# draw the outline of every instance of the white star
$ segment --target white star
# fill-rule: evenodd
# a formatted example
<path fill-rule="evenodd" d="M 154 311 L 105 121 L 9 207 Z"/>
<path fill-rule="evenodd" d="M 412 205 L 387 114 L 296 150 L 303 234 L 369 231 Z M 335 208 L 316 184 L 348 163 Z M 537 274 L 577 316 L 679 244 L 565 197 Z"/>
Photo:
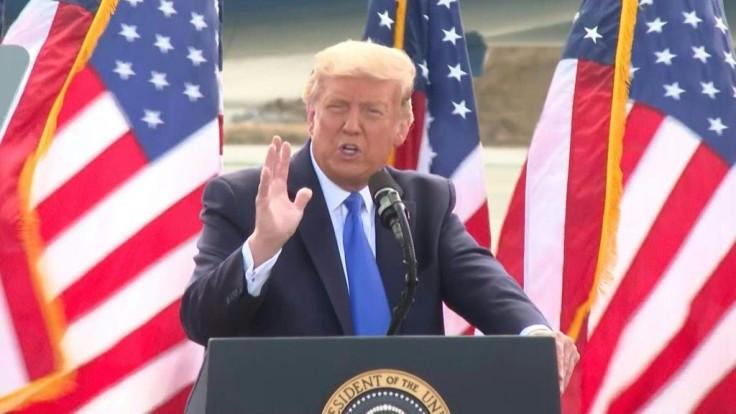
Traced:
<path fill-rule="evenodd" d="M 578 12 L 574 15 L 573 20 L 573 22 L 575 22 L 579 19 L 580 15 L 580 12 Z"/>
<path fill-rule="evenodd" d="M 645 23 L 648 27 L 647 33 L 653 32 L 662 33 L 662 27 L 668 23 L 666 21 L 662 21 L 658 16 L 654 21 Z"/>
<path fill-rule="evenodd" d="M 640 0 L 639 3 L 639 7 L 641 7 L 645 5 L 653 5 L 653 0 Z"/>
<path fill-rule="evenodd" d="M 161 119 L 161 111 L 155 111 L 144 109 L 144 117 L 140 119 L 147 124 L 149 128 L 155 129 L 159 125 L 165 123 Z"/>
<path fill-rule="evenodd" d="M 154 85 L 156 90 L 163 90 L 165 86 L 170 86 L 166 79 L 167 74 L 154 71 L 151 71 L 151 77 L 148 81 Z"/>
<path fill-rule="evenodd" d="M 121 24 L 121 30 L 118 34 L 124 37 L 125 37 L 126 41 L 131 42 L 132 42 L 137 39 L 141 37 L 140 36 L 137 32 L 137 27 L 133 25 Z"/>
<path fill-rule="evenodd" d="M 669 48 L 666 49 L 660 52 L 654 52 L 657 59 L 655 63 L 664 63 L 667 65 L 671 65 L 672 63 L 672 59 L 677 56 L 671 53 L 669 49 Z"/>
<path fill-rule="evenodd" d="M 680 100 L 680 94 L 684 93 L 686 91 L 679 87 L 679 82 L 675 82 L 670 85 L 664 84 L 666 85 L 663 85 L 666 91 L 664 96 L 667 97 L 671 97 L 676 100 Z"/>
<path fill-rule="evenodd" d="M 597 39 L 602 37 L 603 36 L 598 33 L 598 26 L 595 26 L 595 27 L 591 29 L 587 28 L 584 28 L 587 33 L 584 37 L 585 40 L 585 38 L 589 38 L 593 40 L 594 44 L 597 43 Z"/>
<path fill-rule="evenodd" d="M 155 34 L 156 40 L 154 44 L 154 46 L 158 47 L 161 52 L 164 53 L 169 53 L 167 52 L 174 49 L 174 48 L 171 43 L 170 37 L 166 37 L 159 34 Z"/>
<path fill-rule="evenodd" d="M 466 107 L 466 105 L 465 100 L 462 100 L 462 101 L 458 103 L 452 102 L 454 109 L 452 113 L 453 114 L 459 115 L 464 119 L 466 118 L 466 114 L 472 111 Z"/>
<path fill-rule="evenodd" d="M 126 0 L 127 2 L 131 4 L 132 7 L 136 7 L 138 3 L 142 3 L 144 1 L 142 0 Z"/>
<path fill-rule="evenodd" d="M 630 72 L 630 76 L 632 80 L 633 79 L 635 75 L 636 71 L 637 71 L 641 68 L 637 67 L 634 67 L 633 64 L 630 63 L 630 69 L 629 67 Z"/>
<path fill-rule="evenodd" d="M 424 19 L 428 21 L 429 20 L 429 16 L 426 14 L 424 14 L 422 15 Z"/>
<path fill-rule="evenodd" d="M 707 59 L 712 56 L 711 55 L 705 51 L 705 46 L 700 46 L 702 47 L 692 47 L 694 54 L 693 58 L 700 60 L 703 63 L 707 63 Z"/>
<path fill-rule="evenodd" d="M 733 92 L 733 97 L 736 98 L 736 86 L 732 86 Z"/>
<path fill-rule="evenodd" d="M 418 65 L 421 71 L 421 75 L 425 78 L 425 80 L 429 81 L 429 72 L 427 64 L 426 59 L 421 63 L 416 64 Z"/>
<path fill-rule="evenodd" d="M 167 18 L 172 16 L 172 15 L 177 13 L 175 9 L 173 7 L 173 0 L 171 1 L 161 0 L 159 8 L 158 8 Z"/>
<path fill-rule="evenodd" d="M 202 63 L 206 62 L 207 60 L 203 57 L 202 52 L 203 54 L 202 50 L 197 49 L 190 47 L 188 48 L 189 52 L 189 55 L 188 53 L 187 58 L 191 60 L 194 66 L 198 66 Z"/>
<path fill-rule="evenodd" d="M 719 90 L 714 87 L 714 83 L 712 82 L 704 83 L 706 82 L 700 82 L 701 85 L 703 89 L 702 90 L 702 94 L 708 95 L 711 99 L 715 99 L 716 97 L 715 95 L 721 91 Z"/>
<path fill-rule="evenodd" d="M 456 0 L 439 0 L 437 4 L 439 6 L 445 6 L 449 11 L 451 3 L 458 1 Z"/>
<path fill-rule="evenodd" d="M 112 71 L 119 75 L 121 79 L 126 80 L 131 76 L 136 74 L 132 69 L 132 62 L 125 62 L 116 60 L 116 68 Z"/>
<path fill-rule="evenodd" d="M 687 13 L 683 12 L 683 16 L 685 17 L 684 23 L 686 24 L 690 24 L 693 28 L 697 29 L 698 24 L 703 21 L 697 15 L 695 11 L 691 11 L 693 12 Z"/>
<path fill-rule="evenodd" d="M 456 29 L 454 26 L 449 30 L 445 31 L 447 30 L 441 29 L 444 33 L 443 43 L 445 41 L 452 42 L 453 45 L 456 45 L 456 40 L 460 39 L 463 37 L 456 33 Z"/>
<path fill-rule="evenodd" d="M 192 20 L 191 18 L 190 23 L 194 26 L 197 31 L 200 31 L 205 28 L 209 26 L 207 24 L 204 20 L 204 15 L 202 15 L 193 12 L 191 13 L 192 17 Z"/>
<path fill-rule="evenodd" d="M 184 95 L 188 96 L 190 101 L 194 102 L 198 99 L 203 97 L 202 93 L 200 91 L 200 86 L 195 84 L 185 83 L 185 89 L 183 93 Z"/>
<path fill-rule="evenodd" d="M 734 60 L 734 56 L 733 56 L 732 52 L 728 52 L 724 51 L 724 57 L 725 63 L 727 63 L 732 69 L 736 69 L 736 60 Z"/>
<path fill-rule="evenodd" d="M 389 16 L 389 14 L 387 10 L 382 13 L 377 13 L 381 21 L 380 22 L 379 27 L 386 27 L 390 30 L 391 29 L 394 22 Z"/>
<path fill-rule="evenodd" d="M 723 130 L 729 128 L 723 124 L 721 118 L 708 118 L 708 122 L 710 123 L 709 129 L 710 131 L 714 131 L 720 136 L 721 136 Z"/>
<path fill-rule="evenodd" d="M 728 28 L 725 24 L 722 18 L 718 17 L 715 18 L 716 22 L 716 28 L 720 29 L 725 35 L 728 29 Z"/>
<path fill-rule="evenodd" d="M 461 81 L 462 76 L 467 75 L 467 73 L 461 70 L 460 63 L 456 64 L 458 65 L 452 66 L 448 65 L 448 67 L 450 71 L 447 77 L 450 78 L 454 78 L 458 80 L 459 81 Z"/>

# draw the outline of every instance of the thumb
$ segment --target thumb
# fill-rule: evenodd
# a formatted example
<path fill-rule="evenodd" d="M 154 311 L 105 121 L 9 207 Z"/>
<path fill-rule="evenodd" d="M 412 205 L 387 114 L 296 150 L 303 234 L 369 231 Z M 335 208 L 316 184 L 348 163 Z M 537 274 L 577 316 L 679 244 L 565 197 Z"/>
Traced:
<path fill-rule="evenodd" d="M 307 204 L 310 200 L 312 196 L 312 190 L 308 188 L 301 188 L 297 193 L 295 197 L 294 204 L 299 210 L 303 212 Z"/>

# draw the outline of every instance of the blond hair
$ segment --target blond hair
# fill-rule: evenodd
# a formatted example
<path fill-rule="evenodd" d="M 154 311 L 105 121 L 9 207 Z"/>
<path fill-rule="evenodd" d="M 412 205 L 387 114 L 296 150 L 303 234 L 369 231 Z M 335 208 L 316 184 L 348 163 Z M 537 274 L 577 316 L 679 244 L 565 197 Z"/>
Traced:
<path fill-rule="evenodd" d="M 310 105 L 318 93 L 320 80 L 326 77 L 367 77 L 379 80 L 386 80 L 396 82 L 400 88 L 400 106 L 404 116 L 413 122 L 413 114 L 411 104 L 411 98 L 416 70 L 413 63 L 406 53 L 401 50 L 363 41 L 347 40 L 324 49 L 316 54 L 314 68 L 302 92 L 302 99 L 305 104 Z"/>

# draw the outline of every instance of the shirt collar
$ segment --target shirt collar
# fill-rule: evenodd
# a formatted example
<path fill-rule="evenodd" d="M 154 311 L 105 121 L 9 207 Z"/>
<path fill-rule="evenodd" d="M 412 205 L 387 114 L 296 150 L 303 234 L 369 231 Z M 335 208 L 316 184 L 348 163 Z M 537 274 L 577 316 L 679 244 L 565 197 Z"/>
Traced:
<path fill-rule="evenodd" d="M 351 192 L 344 190 L 327 177 L 325 173 L 321 169 L 315 160 L 310 141 L 310 146 L 309 151 L 311 161 L 319 182 L 329 211 L 333 211 L 342 205 L 344 201 L 351 193 Z M 373 206 L 373 201 L 370 195 L 369 188 L 366 186 L 358 192 L 364 200 L 364 204 L 368 212 L 372 212 Z"/>

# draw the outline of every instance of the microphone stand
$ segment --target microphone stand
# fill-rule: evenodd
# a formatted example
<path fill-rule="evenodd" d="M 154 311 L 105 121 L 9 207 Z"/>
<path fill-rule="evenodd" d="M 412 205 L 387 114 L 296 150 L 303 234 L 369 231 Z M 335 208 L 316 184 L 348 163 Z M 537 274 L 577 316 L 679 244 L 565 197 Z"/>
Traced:
<path fill-rule="evenodd" d="M 398 217 L 397 221 L 400 227 L 402 237 L 396 237 L 402 248 L 404 263 L 406 272 L 405 277 L 406 286 L 401 295 L 401 299 L 399 303 L 393 310 L 392 319 L 386 335 L 395 335 L 406 316 L 410 307 L 414 301 L 418 281 L 417 272 L 417 263 L 413 240 L 407 218 L 406 214 L 400 204 L 395 203 L 391 206 L 396 212 Z"/>

